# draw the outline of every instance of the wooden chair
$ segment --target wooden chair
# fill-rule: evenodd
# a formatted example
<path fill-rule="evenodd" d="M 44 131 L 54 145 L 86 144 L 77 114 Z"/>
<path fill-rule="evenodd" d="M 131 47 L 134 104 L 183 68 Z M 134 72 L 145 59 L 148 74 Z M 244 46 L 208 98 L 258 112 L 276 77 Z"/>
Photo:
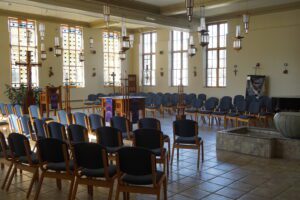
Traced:
<path fill-rule="evenodd" d="M 131 140 L 132 136 L 131 132 L 132 128 L 130 121 L 125 117 L 115 116 L 111 118 L 111 127 L 119 129 L 122 133 L 123 139 Z"/>
<path fill-rule="evenodd" d="M 45 124 L 45 127 L 47 138 L 52 138 L 57 139 L 63 141 L 67 141 L 66 133 L 65 128 L 65 126 L 57 122 L 51 122 L 47 124 Z"/>
<path fill-rule="evenodd" d="M 34 199 L 37 200 L 43 183 L 44 178 L 52 178 L 56 179 L 57 186 L 60 191 L 61 189 L 61 180 L 68 180 L 71 182 L 69 190 L 68 199 L 71 199 L 72 195 L 73 187 L 75 179 L 75 176 L 73 172 L 74 166 L 70 159 L 67 147 L 67 143 L 57 139 L 51 138 L 44 138 L 46 139 L 41 139 L 37 141 L 37 151 L 38 159 L 41 167 L 41 174 Z"/>
<path fill-rule="evenodd" d="M 72 121 L 72 118 L 70 121 L 70 117 L 65 110 L 59 110 L 57 113 L 57 121 L 62 124 L 66 126 L 70 125 Z"/>
<path fill-rule="evenodd" d="M 77 112 L 73 113 L 73 123 L 76 124 L 80 125 L 86 128 L 88 128 L 88 118 L 86 114 L 81 112 Z"/>
<path fill-rule="evenodd" d="M 44 120 L 38 119 L 34 119 L 33 123 L 33 127 L 36 137 L 37 141 L 39 139 L 45 138 L 47 137 L 45 128 L 46 126 L 46 122 Z"/>
<path fill-rule="evenodd" d="M 206 123 L 205 118 L 206 117 L 207 117 L 209 122 L 208 125 L 211 126 L 211 115 L 214 111 L 218 104 L 219 100 L 215 97 L 210 97 L 205 103 L 203 108 L 205 109 L 201 109 L 198 113 L 198 116 L 200 116 L 204 124 Z"/>
<path fill-rule="evenodd" d="M 32 152 L 30 146 L 28 138 L 26 136 L 16 133 L 12 133 L 8 136 L 8 140 L 13 164 L 13 169 L 7 184 L 6 191 L 8 191 L 10 187 L 12 181 L 18 169 L 30 172 L 33 174 L 26 197 L 29 198 L 35 180 L 38 180 L 39 172 L 39 166 L 40 166 L 36 157 L 36 154 Z"/>
<path fill-rule="evenodd" d="M 150 98 L 151 103 L 147 105 L 146 105 L 145 109 L 146 113 L 148 112 L 152 113 L 152 115 L 155 119 L 156 115 L 156 112 L 160 112 L 161 108 L 162 100 L 161 101 L 161 96 L 154 94 L 152 95 L 151 95 L 147 98 Z"/>
<path fill-rule="evenodd" d="M 167 172 L 167 176 L 169 173 L 169 153 L 164 147 L 163 137 L 163 133 L 159 130 L 153 129 L 138 129 L 133 132 L 134 133 L 133 142 L 133 146 L 138 147 L 140 147 L 148 149 L 152 151 L 156 157 L 156 162 L 158 163 L 162 163 L 164 168 L 164 172 Z"/>
<path fill-rule="evenodd" d="M 67 129 L 68 139 L 70 145 L 73 145 L 77 143 L 85 142 L 89 142 L 88 131 L 86 128 L 80 125 L 74 124 L 70 125 L 69 125 Z"/>
<path fill-rule="evenodd" d="M 200 149 L 201 147 L 202 155 L 202 163 L 204 160 L 204 143 L 200 136 L 199 138 L 198 135 L 198 123 L 192 120 L 178 120 L 173 122 L 173 137 L 174 141 L 172 151 L 171 165 L 173 163 L 174 151 L 176 147 L 177 149 L 177 158 L 179 161 L 179 150 L 180 148 L 185 149 L 196 149 L 198 150 L 197 169 L 199 169 L 200 163 Z"/>
<path fill-rule="evenodd" d="M 157 200 L 161 199 L 160 198 L 161 187 L 163 186 L 164 200 L 167 200 L 167 179 L 165 173 L 157 170 L 156 167 L 156 162 L 155 155 L 149 150 L 143 148 L 135 147 L 124 147 L 118 150 L 116 164 L 117 162 L 117 167 L 118 181 L 116 195 L 116 200 L 120 199 L 119 198 L 119 193 L 123 191 L 123 199 L 130 199 L 130 193 L 153 194 L 157 196 Z"/>
<path fill-rule="evenodd" d="M 14 106 L 14 114 L 15 114 L 19 117 L 23 116 L 24 114 L 23 113 L 23 109 L 21 105 L 17 104 L 15 105 Z"/>
<path fill-rule="evenodd" d="M 88 117 L 88 126 L 89 132 L 95 132 L 95 130 L 101 127 L 104 127 L 105 125 L 105 121 L 104 117 L 100 116 L 102 115 L 96 114 L 90 114 Z"/>
<path fill-rule="evenodd" d="M 0 134 L 0 159 L 1 169 L 4 169 L 4 165 L 5 165 L 9 166 L 8 171 L 7 171 L 1 187 L 1 189 L 4 189 L 8 179 L 11 173 L 11 172 L 13 165 L 11 154 L 9 147 L 6 142 L 4 134 L 1 131 Z"/>
<path fill-rule="evenodd" d="M 233 107 L 232 102 L 232 98 L 229 96 L 225 96 L 221 98 L 220 103 L 216 111 L 212 112 L 211 114 L 212 124 L 214 119 L 215 119 L 216 123 L 220 128 L 222 118 L 224 123 L 224 127 L 226 130 L 227 125 L 226 116 L 228 113 Z"/>
<path fill-rule="evenodd" d="M 145 129 L 143 128 L 150 129 L 155 129 L 161 131 L 161 124 L 159 120 L 155 118 L 143 118 L 138 121 L 138 128 L 141 129 Z M 168 145 L 168 152 L 169 152 L 168 154 L 170 160 L 171 145 L 170 144 L 170 137 L 168 135 L 164 134 L 163 133 L 163 137 L 164 143 L 165 141 Z"/>
<path fill-rule="evenodd" d="M 116 166 L 108 164 L 107 153 L 104 147 L 98 144 L 92 143 L 77 143 L 73 145 L 72 151 L 74 156 L 74 162 L 75 172 L 76 178 L 73 192 L 72 199 L 75 200 L 78 186 L 79 184 L 83 184 L 91 187 L 94 186 L 101 187 L 105 187 L 109 188 L 108 200 L 112 200 L 112 195 L 114 183 L 115 178 L 117 177 L 117 173 Z"/>
<path fill-rule="evenodd" d="M 118 129 L 111 127 L 101 127 L 95 130 L 96 133 L 97 143 L 105 147 L 107 150 L 108 155 L 110 160 L 115 160 L 115 155 L 118 150 L 123 146 L 122 132 Z"/>
<path fill-rule="evenodd" d="M 14 114 L 10 114 L 8 117 L 10 132 L 21 133 L 20 122 L 18 117 L 16 117 L 18 116 Z"/>
<path fill-rule="evenodd" d="M 257 122 L 258 118 L 259 120 L 259 115 L 261 107 L 261 106 L 260 102 L 255 99 L 249 100 L 250 102 L 248 108 L 248 112 L 246 114 L 238 116 L 237 120 L 237 124 L 239 127 L 242 122 L 248 126 L 252 126 L 250 125 L 256 126 Z"/>

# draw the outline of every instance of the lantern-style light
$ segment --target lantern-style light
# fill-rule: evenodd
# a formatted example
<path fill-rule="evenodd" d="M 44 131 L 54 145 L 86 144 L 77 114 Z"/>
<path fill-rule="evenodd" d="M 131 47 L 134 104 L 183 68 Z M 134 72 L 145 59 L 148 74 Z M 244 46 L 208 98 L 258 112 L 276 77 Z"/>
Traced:
<path fill-rule="evenodd" d="M 127 32 L 126 27 L 125 20 L 126 19 L 122 18 L 122 30 L 121 47 L 123 52 L 124 50 L 124 52 L 128 50 L 130 47 L 130 37 L 127 36 Z"/>
<path fill-rule="evenodd" d="M 130 47 L 131 48 L 133 48 L 134 40 L 134 36 L 135 35 L 131 34 L 129 35 Z"/>
<path fill-rule="evenodd" d="M 44 41 L 45 35 L 45 24 L 43 23 L 39 23 L 39 29 L 41 41 Z"/>
<path fill-rule="evenodd" d="M 121 61 L 125 60 L 126 59 L 126 55 L 125 51 L 121 50 L 120 52 L 119 50 L 119 57 Z"/>
<path fill-rule="evenodd" d="M 203 47 L 207 46 L 209 43 L 209 35 L 208 31 L 206 27 L 205 12 L 205 6 L 201 6 L 200 9 L 200 26 L 198 28 L 198 33 L 200 45 Z"/>
<path fill-rule="evenodd" d="M 244 28 L 246 35 L 249 31 L 249 20 L 250 16 L 247 14 L 243 14 L 243 20 Z"/>
<path fill-rule="evenodd" d="M 194 39 L 192 35 L 190 35 L 189 40 L 189 44 L 188 53 L 190 57 L 191 55 L 191 57 L 195 55 L 197 50 L 194 43 Z"/>
<path fill-rule="evenodd" d="M 91 49 L 92 47 L 93 49 L 94 41 L 93 37 L 90 37 L 89 40 L 89 46 Z"/>
<path fill-rule="evenodd" d="M 192 20 L 193 14 L 194 0 L 187 0 L 185 1 L 186 5 L 186 12 L 188 20 L 190 23 Z"/>
<path fill-rule="evenodd" d="M 108 26 L 110 18 L 110 13 L 111 15 L 110 10 L 110 6 L 109 8 L 108 4 L 106 4 L 103 6 L 103 10 L 104 20 L 107 24 L 107 26 Z"/>
<path fill-rule="evenodd" d="M 81 52 L 79 54 L 79 60 L 80 62 L 84 62 L 85 59 L 84 54 L 84 53 L 81 49 Z"/>
<path fill-rule="evenodd" d="M 55 56 L 58 57 L 62 55 L 62 48 L 60 46 L 60 37 L 56 37 L 54 38 L 55 42 L 55 43 L 54 47 L 55 45 L 54 52 Z"/>
<path fill-rule="evenodd" d="M 41 60 L 43 61 L 47 59 L 47 54 L 45 48 L 45 44 L 43 43 L 41 43 Z"/>
<path fill-rule="evenodd" d="M 242 48 L 242 39 L 245 37 L 241 36 L 241 29 L 240 25 L 237 25 L 236 28 L 236 34 L 233 44 L 233 48 L 238 51 L 239 50 L 243 49 Z"/>

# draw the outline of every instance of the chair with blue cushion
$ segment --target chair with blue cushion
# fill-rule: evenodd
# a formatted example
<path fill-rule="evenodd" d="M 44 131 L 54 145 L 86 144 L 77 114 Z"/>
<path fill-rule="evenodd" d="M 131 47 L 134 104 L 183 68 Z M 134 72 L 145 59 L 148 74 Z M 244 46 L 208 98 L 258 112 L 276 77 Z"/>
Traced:
<path fill-rule="evenodd" d="M 206 94 L 201 93 L 200 95 L 199 93 L 197 99 L 201 100 L 203 104 L 204 104 L 204 103 L 206 100 Z"/>
<path fill-rule="evenodd" d="M 13 114 L 10 114 L 8 117 L 9 122 L 10 132 L 21 133 L 19 118 L 18 119 L 17 115 Z"/>
<path fill-rule="evenodd" d="M 69 116 L 65 110 L 59 110 L 57 113 L 57 121 L 62 124 L 66 126 L 70 125 L 71 123 L 70 117 Z"/>
<path fill-rule="evenodd" d="M 265 128 L 269 127 L 270 126 L 270 122 L 272 122 L 274 117 L 274 113 L 272 105 L 272 99 L 270 97 L 266 96 L 262 96 L 259 101 L 261 102 L 261 110 L 259 114 L 259 121 L 262 121 Z"/>
<path fill-rule="evenodd" d="M 256 126 L 257 119 L 259 119 L 259 115 L 261 108 L 261 102 L 258 100 L 254 98 L 253 97 L 250 101 L 249 99 L 249 104 L 247 109 L 247 113 L 242 115 L 239 115 L 237 118 L 237 124 L 238 126 L 242 123 L 246 124 L 248 126 L 252 126 L 250 125 Z"/>
<path fill-rule="evenodd" d="M 132 126 L 129 120 L 125 117 L 117 116 L 113 116 L 110 121 L 111 127 L 119 129 L 122 133 L 123 139 L 131 140 L 132 133 L 131 135 Z"/>
<path fill-rule="evenodd" d="M 77 112 L 73 113 L 73 123 L 76 124 L 80 125 L 86 128 L 88 128 L 88 118 L 86 114 L 81 112 Z"/>
<path fill-rule="evenodd" d="M 95 130 L 96 133 L 97 143 L 105 147 L 109 155 L 109 159 L 111 160 L 115 160 L 115 154 L 123 145 L 123 139 L 122 132 L 118 129 L 111 127 L 101 127 Z"/>
<path fill-rule="evenodd" d="M 209 124 L 207 125 L 211 126 L 211 115 L 215 110 L 215 109 L 217 106 L 219 102 L 218 98 L 214 97 L 210 97 L 210 98 L 206 100 L 203 107 L 198 113 L 198 114 L 201 118 L 204 124 L 206 123 L 205 118 L 206 117 L 208 118 Z"/>
<path fill-rule="evenodd" d="M 105 125 L 105 121 L 104 117 L 100 116 L 102 115 L 96 114 L 91 114 L 88 116 L 88 120 L 89 130 L 91 132 L 93 132 L 97 129 L 101 127 L 104 127 Z"/>
<path fill-rule="evenodd" d="M 216 122 L 220 128 L 222 118 L 224 123 L 224 128 L 228 127 L 227 126 L 226 119 L 226 115 L 233 109 L 232 98 L 229 96 L 225 96 L 221 98 L 219 105 L 216 110 L 217 111 L 212 112 L 211 117 L 212 121 L 212 125 L 213 123 L 214 118 Z"/>
<path fill-rule="evenodd" d="M 192 93 L 190 94 L 185 95 L 184 99 L 185 101 L 185 107 L 188 108 L 192 107 L 192 105 L 195 99 L 196 101 L 197 97 L 196 94 Z"/>
<path fill-rule="evenodd" d="M 46 134 L 45 128 L 46 124 L 45 120 L 38 119 L 34 119 L 33 123 L 33 127 L 36 137 L 37 141 L 39 139 L 45 138 L 47 137 Z"/>
<path fill-rule="evenodd" d="M 67 132 L 68 136 L 69 144 L 74 144 L 82 142 L 89 142 L 88 131 L 86 128 L 80 125 L 74 124 L 67 126 Z"/>
<path fill-rule="evenodd" d="M 143 119 L 139 119 L 138 124 L 138 128 L 141 129 L 155 129 L 161 131 L 161 124 L 159 120 L 155 118 L 141 118 Z M 163 133 L 163 137 L 164 143 L 165 141 L 168 145 L 168 150 L 169 154 L 168 155 L 170 159 L 170 154 L 171 150 L 170 145 L 170 137 L 168 135 L 164 134 Z"/>
<path fill-rule="evenodd" d="M 174 105 L 172 99 L 172 95 L 169 93 L 165 93 L 164 95 L 163 93 L 162 100 L 162 107 L 161 109 L 162 115 L 164 118 L 164 113 L 165 111 L 169 113 L 170 115 L 174 110 Z"/>
<path fill-rule="evenodd" d="M 70 157 L 68 152 L 67 143 L 63 141 L 57 139 L 51 138 L 44 138 L 46 139 L 41 139 L 37 141 L 37 153 L 39 162 L 41 165 L 41 174 L 34 199 L 37 200 L 41 189 L 44 178 L 52 178 L 56 179 L 57 186 L 61 191 L 61 180 L 67 180 L 71 182 L 69 189 L 68 199 L 71 199 L 75 178 L 73 171 L 74 167 L 73 161 L 70 160 Z"/>
<path fill-rule="evenodd" d="M 204 143 L 201 137 L 198 136 L 198 124 L 196 121 L 190 120 L 177 120 L 173 122 L 173 135 L 174 141 L 172 151 L 171 165 L 173 162 L 174 153 L 175 147 L 177 150 L 177 160 L 179 160 L 179 150 L 180 148 L 185 149 L 197 149 L 198 151 L 197 169 L 199 169 L 200 163 L 200 149 L 201 147 L 202 155 L 202 163 L 204 160 Z"/>
<path fill-rule="evenodd" d="M 31 140 L 36 141 L 36 139 L 37 139 L 35 134 L 33 134 L 33 129 L 31 125 L 29 116 L 25 115 L 20 117 L 19 116 L 20 125 L 20 129 L 22 134 L 26 136 L 29 139 L 33 139 Z"/>
<path fill-rule="evenodd" d="M 227 114 L 225 118 L 226 123 L 228 126 L 228 119 L 231 122 L 232 126 L 237 127 L 238 123 L 237 125 L 237 118 L 241 115 L 245 114 L 246 110 L 246 101 L 244 100 L 239 100 L 234 103 L 234 108 L 228 113 Z"/>
<path fill-rule="evenodd" d="M 65 126 L 64 125 L 57 122 L 49 122 L 51 123 L 47 123 L 45 127 L 47 138 L 52 138 L 57 139 L 63 141 L 67 141 L 66 133 L 65 128 Z"/>
<path fill-rule="evenodd" d="M 0 109 L 1 117 L 4 118 L 2 117 L 7 117 L 8 116 L 6 108 L 6 105 L 4 103 L 0 103 Z"/>
<path fill-rule="evenodd" d="M 167 200 L 167 179 L 165 173 L 156 169 L 156 161 L 154 153 L 148 149 L 136 147 L 124 147 L 119 150 L 117 154 L 117 164 L 118 182 L 116 192 L 116 199 L 119 199 L 119 193 L 123 191 L 124 199 L 130 199 L 130 193 L 136 193 L 153 194 L 157 196 L 157 199 L 161 199 L 160 198 L 161 187 L 163 186 L 164 199 Z"/>
<path fill-rule="evenodd" d="M 117 177 L 117 169 L 115 165 L 109 165 L 106 150 L 103 146 L 93 143 L 78 143 L 73 145 L 73 149 L 75 173 L 76 178 L 72 196 L 72 200 L 75 200 L 78 186 L 81 184 L 89 186 L 105 187 L 109 188 L 108 200 L 111 200 L 113 191 L 114 181 Z"/>
<path fill-rule="evenodd" d="M 1 131 L 0 133 L 0 159 L 1 169 L 3 169 L 5 164 L 6 165 L 10 167 L 8 169 L 7 171 L 1 187 L 2 191 L 4 189 L 10 175 L 13 167 L 13 163 L 10 150 L 5 138 L 4 134 Z"/>
<path fill-rule="evenodd" d="M 10 149 L 13 165 L 13 169 L 11 174 L 7 183 L 6 191 L 8 191 L 17 171 L 17 169 L 23 170 L 29 172 L 33 174 L 26 197 L 29 198 L 35 180 L 38 179 L 39 165 L 40 167 L 37 157 L 35 153 L 31 151 L 31 149 L 29 141 L 27 137 L 21 134 L 15 133 L 11 133 L 8 137 L 8 141 Z"/>
<path fill-rule="evenodd" d="M 5 113 L 11 114 L 15 114 L 14 109 L 14 105 L 12 104 L 7 104 L 6 106 L 7 112 Z"/>
<path fill-rule="evenodd" d="M 185 115 L 189 115 L 191 116 L 191 120 L 194 115 L 194 120 L 197 121 L 198 121 L 198 113 L 203 105 L 203 101 L 200 99 L 193 99 L 193 101 L 191 105 L 191 107 L 185 109 Z"/>
<path fill-rule="evenodd" d="M 160 112 L 161 108 L 162 101 L 162 97 L 158 95 L 155 94 L 149 97 L 150 99 L 151 97 L 151 103 L 150 105 L 146 105 L 145 108 L 146 113 L 148 112 L 152 113 L 152 115 L 155 119 L 156 113 L 156 112 Z"/>
<path fill-rule="evenodd" d="M 38 106 L 36 105 L 30 105 L 28 109 L 29 111 L 30 120 L 33 125 L 34 118 L 35 119 L 42 119 L 48 121 L 54 120 L 51 118 L 44 118 L 41 114 Z"/>
<path fill-rule="evenodd" d="M 166 173 L 169 174 L 169 153 L 164 147 L 163 134 L 160 130 L 154 129 L 149 128 L 151 129 L 141 128 L 143 129 L 138 129 L 134 131 L 133 132 L 133 146 L 145 148 L 151 150 L 155 155 L 157 159 L 156 160 L 157 163 L 162 163 L 164 168 L 164 172 L 168 172 Z"/>
<path fill-rule="evenodd" d="M 24 115 L 23 113 L 23 109 L 21 105 L 17 104 L 13 106 L 15 107 L 14 108 L 15 114 L 19 117 L 20 117 Z"/>

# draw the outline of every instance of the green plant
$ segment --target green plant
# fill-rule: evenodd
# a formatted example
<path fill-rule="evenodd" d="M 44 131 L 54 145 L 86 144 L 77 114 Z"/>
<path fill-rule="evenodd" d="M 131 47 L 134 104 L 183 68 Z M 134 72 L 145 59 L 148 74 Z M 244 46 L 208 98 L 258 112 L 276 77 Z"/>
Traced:
<path fill-rule="evenodd" d="M 23 105 L 26 94 L 27 88 L 24 84 L 20 84 L 20 87 L 13 87 L 10 85 L 6 84 L 6 89 L 4 92 L 4 93 L 8 98 L 10 101 L 10 103 L 15 104 Z M 41 89 L 41 88 L 36 87 L 34 88 L 33 89 L 33 93 L 36 103 L 39 103 L 39 96 Z"/>

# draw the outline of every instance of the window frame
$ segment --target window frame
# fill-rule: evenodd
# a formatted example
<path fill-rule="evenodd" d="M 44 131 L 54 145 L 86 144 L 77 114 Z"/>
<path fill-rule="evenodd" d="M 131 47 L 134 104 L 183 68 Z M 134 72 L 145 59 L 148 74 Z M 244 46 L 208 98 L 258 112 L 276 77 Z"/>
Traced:
<path fill-rule="evenodd" d="M 209 48 L 209 46 L 207 46 L 206 51 L 206 67 L 205 86 L 208 88 L 226 88 L 227 86 L 227 48 L 228 44 L 227 40 L 228 34 L 228 22 L 226 21 L 220 21 L 222 22 L 211 23 L 207 25 L 207 31 L 209 26 L 217 25 L 217 47 L 215 48 Z M 217 81 L 216 86 L 209 86 L 208 83 L 208 69 L 215 69 L 213 68 L 208 68 L 208 59 L 209 51 L 217 51 L 217 62 L 216 75 L 216 79 Z M 224 86 L 220 86 L 220 77 L 219 73 L 220 67 L 220 51 L 221 51 L 224 50 L 226 51 L 226 65 L 224 69 L 226 73 L 226 74 L 224 77 L 225 80 L 223 81 L 225 82 Z M 220 25 L 222 24 L 226 24 L 227 28 L 226 38 L 225 36 L 226 45 L 224 47 L 220 47 Z"/>
<path fill-rule="evenodd" d="M 80 62 L 82 63 L 81 66 L 74 64 L 76 65 L 72 66 L 70 64 L 70 57 L 68 58 L 69 62 L 68 65 L 65 65 L 64 62 L 64 57 L 62 61 L 63 73 L 63 85 L 69 85 L 76 88 L 84 88 L 85 86 L 85 61 Z M 78 50 L 76 47 L 77 45 L 77 34 L 76 32 L 75 35 L 75 59 L 78 60 L 74 62 L 79 62 L 79 54 L 82 52 L 84 52 L 84 44 L 83 27 L 79 26 L 71 26 L 66 24 L 62 24 L 61 23 L 60 28 L 62 39 L 63 41 L 63 32 L 62 34 L 63 28 L 68 28 L 68 48 L 64 48 L 64 44 L 62 40 L 62 56 L 64 56 L 64 52 L 65 50 L 69 51 L 69 57 L 70 55 L 70 45 L 70 41 L 69 43 L 70 37 L 70 29 L 73 28 L 74 28 L 77 33 L 77 30 L 78 28 L 81 32 L 81 49 Z M 77 82 L 70 82 L 70 74 L 71 68 L 74 68 L 77 74 L 77 68 L 82 68 L 82 75 L 83 81 L 81 82 L 75 81 Z M 68 74 L 68 82 L 65 81 L 66 77 L 65 76 L 66 71 Z M 68 68 L 68 70 L 65 70 L 65 68 Z M 75 85 L 72 85 L 72 83 L 75 83 Z"/>
<path fill-rule="evenodd" d="M 157 43 L 157 32 L 153 31 L 151 32 L 146 32 L 142 33 L 142 86 L 156 86 L 156 63 L 154 63 L 154 70 L 153 67 L 153 56 L 155 56 L 155 62 L 156 60 L 156 45 L 153 53 L 153 35 L 155 34 L 156 39 L 155 43 Z M 144 77 L 145 71 L 145 56 L 150 56 L 149 62 L 150 60 L 150 65 L 148 69 L 150 72 L 149 80 L 149 84 L 145 84 L 145 75 Z M 144 38 L 148 33 L 150 36 L 150 51 L 149 53 L 145 53 L 145 38 Z M 154 84 L 153 81 L 153 76 L 151 75 L 154 75 Z"/>
<path fill-rule="evenodd" d="M 176 31 L 177 30 L 172 30 L 171 33 L 171 87 L 175 87 L 180 86 L 180 83 L 177 84 L 179 85 L 174 84 L 174 78 L 173 71 L 178 69 L 174 69 L 174 65 L 173 60 L 175 52 L 176 53 L 180 53 L 181 61 L 180 66 L 181 76 L 183 76 L 183 73 L 182 73 L 184 69 L 183 66 L 183 56 L 185 52 L 187 55 L 187 69 L 186 67 L 187 73 L 187 78 L 186 82 L 187 84 L 181 84 L 184 86 L 188 86 L 188 78 L 189 73 L 188 68 L 189 68 L 188 53 L 188 48 L 185 50 L 183 50 L 184 38 L 184 33 L 190 34 L 187 32 L 181 31 L 177 31 L 180 32 L 180 37 L 181 49 L 175 51 L 174 48 L 174 31 Z M 189 36 L 187 39 L 187 46 L 188 44 L 188 40 Z M 184 83 L 183 79 L 182 82 L 183 83 Z"/>
<path fill-rule="evenodd" d="M 17 65 L 12 63 L 12 58 L 13 60 L 12 53 L 12 49 L 13 47 L 17 47 L 19 52 L 18 59 L 19 63 L 21 61 L 20 58 L 20 49 L 25 47 L 27 52 L 29 48 L 34 49 L 34 54 L 36 62 L 35 64 L 38 63 L 39 59 L 38 41 L 37 28 L 37 20 L 19 18 L 17 17 L 8 17 L 8 23 L 9 41 L 10 53 L 9 51 L 10 59 L 10 82 L 11 86 L 15 88 L 18 88 L 22 85 L 20 84 L 27 85 L 27 77 L 26 79 L 26 83 L 22 82 L 21 79 L 21 75 L 20 71 L 22 67 L 21 65 Z M 28 46 L 28 44 L 24 45 L 26 46 L 20 44 L 20 22 L 24 21 L 27 22 L 26 23 L 26 33 L 28 29 L 29 30 L 27 26 L 28 22 L 32 22 L 34 25 L 34 46 Z M 16 20 L 18 23 L 18 45 L 13 45 L 12 42 L 11 28 L 10 27 L 11 20 Z M 36 78 L 36 83 L 33 82 L 33 74 L 31 74 L 32 86 L 32 88 L 37 87 L 39 87 L 39 66 L 32 66 L 31 68 L 32 72 L 35 68 L 36 72 L 36 75 L 35 80 Z M 18 68 L 19 74 L 19 82 L 17 83 L 13 83 L 13 76 L 12 78 L 13 72 L 13 66 L 15 66 L 15 68 Z M 27 68 L 27 66 L 23 66 L 23 68 Z"/>

